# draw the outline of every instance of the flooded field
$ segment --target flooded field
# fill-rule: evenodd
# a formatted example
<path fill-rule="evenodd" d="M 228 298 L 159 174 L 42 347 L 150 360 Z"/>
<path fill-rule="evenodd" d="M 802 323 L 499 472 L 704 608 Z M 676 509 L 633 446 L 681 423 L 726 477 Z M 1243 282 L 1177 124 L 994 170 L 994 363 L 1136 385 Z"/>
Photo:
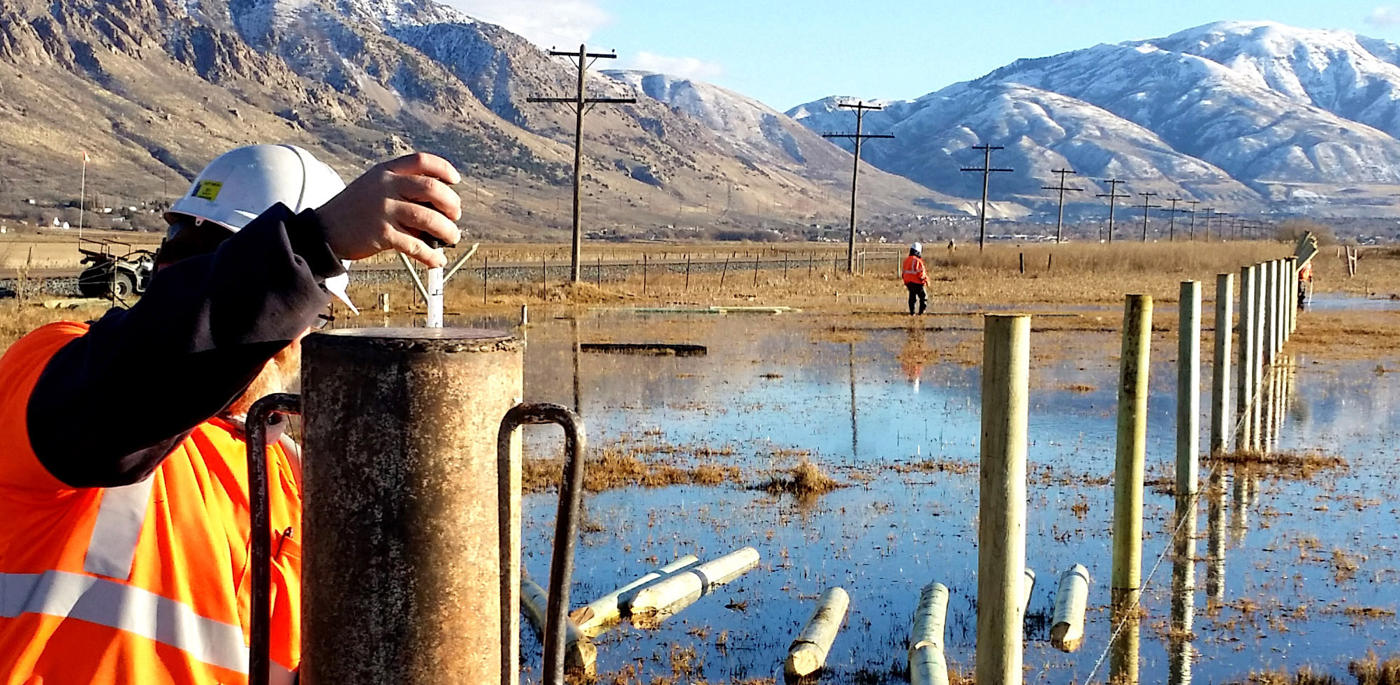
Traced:
<path fill-rule="evenodd" d="M 974 647 L 981 320 L 973 316 L 907 317 L 870 314 L 831 319 L 810 315 L 646 315 L 594 310 L 574 318 L 535 317 L 528 331 L 526 399 L 580 406 L 593 450 L 625 451 L 647 463 L 675 467 L 735 466 L 709 485 L 600 485 L 587 496 L 572 593 L 576 607 L 686 553 L 708 559 L 747 545 L 760 551 L 761 565 L 649 630 L 622 624 L 598 639 L 601 682 L 780 681 L 785 651 L 824 589 L 839 584 L 851 594 L 850 614 L 832 649 L 822 683 L 901 682 L 913 607 L 922 586 L 935 580 L 950 587 L 946 651 L 956 671 L 971 673 Z M 1178 525 L 1170 486 L 1174 448 L 1174 331 L 1154 334 L 1139 669 L 1141 682 L 1228 682 L 1258 671 L 1301 667 L 1344 676 L 1349 660 L 1396 653 L 1400 534 L 1391 488 L 1400 475 L 1400 390 L 1389 375 L 1400 362 L 1289 358 L 1279 374 L 1288 396 L 1275 451 L 1341 457 L 1321 467 L 1202 464 L 1203 491 L 1194 508 L 1194 542 L 1173 555 L 1171 530 Z M 1028 682 L 1105 682 L 1108 678 L 1108 594 L 1119 310 L 1065 313 L 1089 325 L 1032 332 L 1027 564 L 1038 576 L 1027 613 L 1025 662 Z M 1077 562 L 1088 567 L 1092 580 L 1084 648 L 1065 655 L 1049 645 L 1050 618 L 1058 574 Z M 555 494 L 539 491 L 526 497 L 527 572 L 546 578 Z M 845 486 L 823 495 L 799 498 L 752 487 L 807 459 Z M 614 355 L 575 351 L 575 342 L 688 342 L 707 346 L 705 356 Z M 543 427 L 527 434 L 527 457 L 555 458 L 558 438 Z M 527 663 L 539 664 L 539 643 L 526 637 Z"/>

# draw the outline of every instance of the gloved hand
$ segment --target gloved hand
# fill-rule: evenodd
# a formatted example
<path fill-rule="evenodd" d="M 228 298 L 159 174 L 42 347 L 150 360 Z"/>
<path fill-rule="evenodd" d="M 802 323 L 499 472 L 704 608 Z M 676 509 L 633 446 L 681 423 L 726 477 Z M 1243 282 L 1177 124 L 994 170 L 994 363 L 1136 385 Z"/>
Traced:
<path fill-rule="evenodd" d="M 460 182 L 461 176 L 451 164 L 441 157 L 420 152 L 395 159 L 372 167 L 316 211 L 326 233 L 326 241 L 333 253 L 341 259 L 359 260 L 390 249 L 398 251 L 430 267 L 441 267 L 447 263 L 442 251 L 430 248 L 422 239 L 430 236 L 454 246 L 462 235 L 454 223 L 461 218 L 460 197 L 448 186 Z"/>

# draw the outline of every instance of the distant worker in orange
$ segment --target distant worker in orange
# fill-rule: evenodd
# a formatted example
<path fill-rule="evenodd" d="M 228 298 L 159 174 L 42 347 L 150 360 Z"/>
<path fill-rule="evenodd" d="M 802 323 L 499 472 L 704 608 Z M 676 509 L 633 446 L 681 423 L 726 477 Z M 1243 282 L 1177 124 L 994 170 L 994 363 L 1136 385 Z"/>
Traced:
<path fill-rule="evenodd" d="M 915 305 L 917 300 L 918 308 L 917 313 L 922 314 L 926 311 L 927 301 L 926 287 L 928 280 L 924 262 L 921 255 L 922 249 L 922 243 L 914 242 L 911 246 L 908 256 L 904 260 L 902 266 L 902 280 L 908 291 L 908 309 L 911 316 L 916 314 Z"/>
<path fill-rule="evenodd" d="M 1304 309 L 1308 303 L 1312 292 L 1313 271 L 1311 260 L 1307 260 L 1298 270 L 1298 305 L 1299 309 Z"/>

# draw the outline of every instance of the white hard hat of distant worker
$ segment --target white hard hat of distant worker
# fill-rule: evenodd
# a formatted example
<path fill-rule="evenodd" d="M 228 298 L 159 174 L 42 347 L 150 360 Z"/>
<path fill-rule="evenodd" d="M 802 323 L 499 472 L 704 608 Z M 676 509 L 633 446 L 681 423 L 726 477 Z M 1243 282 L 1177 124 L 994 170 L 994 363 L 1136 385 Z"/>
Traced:
<path fill-rule="evenodd" d="M 919 242 L 913 242 L 910 247 L 913 252 L 922 254 L 922 244 Z"/>
<path fill-rule="evenodd" d="M 296 213 L 319 207 L 344 189 L 345 183 L 335 171 L 303 148 L 284 144 L 261 144 L 236 148 L 218 157 L 202 170 L 185 194 L 173 204 L 163 217 L 170 224 L 167 239 L 173 238 L 186 223 L 184 217 L 194 218 L 196 226 L 208 221 L 232 232 L 239 231 L 267 209 L 280 202 Z M 349 281 L 348 272 L 325 280 L 325 288 L 358 314 L 346 291 Z"/>

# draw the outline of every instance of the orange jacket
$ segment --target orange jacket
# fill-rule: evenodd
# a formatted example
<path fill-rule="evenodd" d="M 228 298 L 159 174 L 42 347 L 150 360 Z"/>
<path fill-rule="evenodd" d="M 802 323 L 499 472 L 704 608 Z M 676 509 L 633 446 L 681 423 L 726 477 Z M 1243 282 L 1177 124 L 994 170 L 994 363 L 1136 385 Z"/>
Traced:
<path fill-rule="evenodd" d="M 902 267 L 902 279 L 905 284 L 914 284 L 927 285 L 927 277 L 924 263 L 921 257 L 911 254 L 904 259 Z"/>
<path fill-rule="evenodd" d="M 31 449 L 26 426 L 27 400 L 46 363 L 65 343 L 87 332 L 83 324 L 61 323 L 43 326 L 11 346 L 0 360 L 0 522 L 0 651 L 0 681 L 7 684 L 54 683 L 166 683 L 183 684 L 247 683 L 251 593 L 249 508 L 245 448 L 241 427 L 218 417 L 199 425 L 143 482 L 115 488 L 71 488 L 47 473 Z M 273 545 L 272 660 L 285 674 L 299 665 L 301 493 L 292 458 L 280 443 L 268 450 Z"/>

